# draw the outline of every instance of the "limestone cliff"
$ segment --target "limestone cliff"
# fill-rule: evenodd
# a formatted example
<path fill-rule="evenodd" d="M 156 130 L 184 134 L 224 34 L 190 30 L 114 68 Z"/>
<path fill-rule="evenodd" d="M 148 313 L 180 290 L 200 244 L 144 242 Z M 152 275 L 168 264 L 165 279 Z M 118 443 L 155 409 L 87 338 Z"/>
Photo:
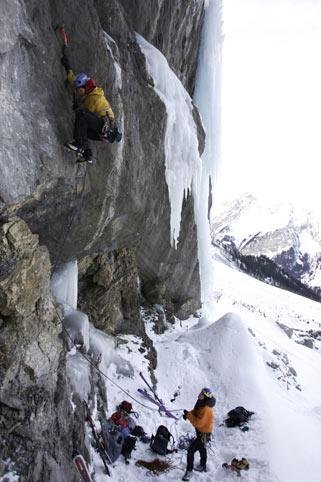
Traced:
<path fill-rule="evenodd" d="M 65 367 L 65 349 L 59 336 L 61 328 L 49 289 L 49 280 L 53 270 L 66 261 L 77 258 L 80 269 L 80 305 L 97 326 L 111 333 L 126 332 L 144 334 L 139 312 L 140 301 L 163 304 L 172 313 L 187 316 L 200 306 L 200 288 L 197 252 L 197 239 L 192 196 L 188 194 L 183 204 L 180 235 L 176 249 L 170 245 L 170 206 L 165 174 L 164 140 L 166 125 L 166 108 L 152 86 L 152 80 L 146 70 L 145 59 L 135 39 L 134 30 L 138 31 L 163 52 L 169 63 L 189 92 L 193 92 L 200 30 L 204 6 L 204 0 L 131 2 L 124 0 L 84 0 L 80 3 L 74 0 L 1 0 L 0 5 L 0 103 L 0 213 L 1 219 L 0 262 L 0 425 L 6 436 L 1 441 L 1 460 L 11 458 L 23 481 L 77 481 L 70 461 L 73 448 L 78 447 L 86 454 L 83 437 L 83 413 L 79 403 L 71 417 L 70 396 Z M 56 28 L 63 23 L 68 34 L 67 54 L 75 71 L 89 72 L 104 89 L 121 124 L 124 135 L 121 144 L 94 143 L 96 163 L 92 166 L 76 165 L 74 155 L 64 151 L 63 142 L 72 137 L 72 96 L 65 84 L 65 73 L 60 63 L 63 43 Z M 204 134 L 197 110 L 193 111 L 199 138 L 199 151 L 204 147 Z"/>
<path fill-rule="evenodd" d="M 0 42 L 1 95 L 2 101 L 0 162 L 2 173 L 0 181 L 0 197 L 2 201 L 2 212 L 15 212 L 27 222 L 32 231 L 39 234 L 40 242 L 48 247 L 53 262 L 60 262 L 86 255 L 132 247 L 136 251 L 143 292 L 147 298 L 151 290 L 159 302 L 172 302 L 177 310 L 187 301 L 193 301 L 193 310 L 199 306 L 199 280 L 197 258 L 197 243 L 192 208 L 185 217 L 177 251 L 170 247 L 169 220 L 170 212 L 164 162 L 164 137 L 166 114 L 164 105 L 150 85 L 143 57 L 127 22 L 134 12 L 115 0 L 103 1 L 83 1 L 80 16 L 76 2 L 58 1 L 1 2 L 4 36 Z M 61 51 L 61 40 L 55 28 L 63 22 L 69 37 L 68 55 L 75 70 L 90 72 L 104 88 L 123 127 L 124 139 L 120 145 L 95 145 L 96 164 L 93 168 L 77 167 L 72 154 L 64 152 L 62 145 L 65 140 L 72 137 L 72 98 L 64 83 L 65 73 L 60 63 Z M 173 7 L 171 22 L 178 23 L 182 20 L 186 35 L 201 18 L 203 1 L 191 1 L 192 9 L 187 19 L 185 8 Z M 185 42 L 190 48 L 176 55 L 175 66 L 177 71 L 185 69 L 178 62 L 189 63 L 189 78 L 194 76 L 198 40 L 195 36 Z M 162 47 L 164 53 L 172 57 L 175 35 L 173 27 Z M 164 2 L 155 2 L 153 15 L 168 17 L 168 6 L 163 13 Z M 161 21 L 155 28 L 166 38 Z M 193 54 L 189 60 L 187 53 L 192 50 Z"/>
<path fill-rule="evenodd" d="M 72 417 L 69 391 L 65 373 L 65 362 L 62 341 L 59 337 L 61 328 L 49 289 L 50 269 L 51 267 L 47 248 L 39 246 L 38 236 L 31 233 L 25 222 L 16 217 L 0 224 L 0 244 L 1 262 L 0 285 L 0 375 L 1 384 L 0 399 L 0 420 L 1 430 L 0 453 L 0 477 L 5 470 L 4 461 L 12 459 L 17 473 L 22 475 L 20 480 L 37 481 L 69 481 L 76 480 L 70 462 L 74 442 L 85 450 L 83 439 L 83 424 L 79 424 L 78 407 Z"/>

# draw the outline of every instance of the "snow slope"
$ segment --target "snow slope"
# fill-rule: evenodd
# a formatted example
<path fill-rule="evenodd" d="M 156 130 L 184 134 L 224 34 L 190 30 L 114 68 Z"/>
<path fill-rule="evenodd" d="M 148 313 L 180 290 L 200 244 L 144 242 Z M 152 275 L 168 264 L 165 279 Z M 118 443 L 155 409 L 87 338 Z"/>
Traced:
<path fill-rule="evenodd" d="M 264 395 L 268 408 L 268 416 L 263 423 L 269 431 L 271 445 L 270 465 L 281 482 L 320 481 L 320 476 L 318 468 L 319 447 L 321 439 L 321 427 L 320 410 L 321 392 L 320 352 L 298 344 L 288 337 L 276 322 L 292 327 L 304 330 L 313 329 L 320 329 L 320 304 L 260 282 L 222 264 L 216 264 L 216 275 L 220 286 L 216 295 L 219 299 L 218 306 L 222 313 L 231 308 L 241 316 L 252 334 L 255 349 L 265 366 L 261 375 L 264 379 Z M 255 391 L 249 395 L 255 399 L 257 395 Z M 241 356 L 240 363 L 244 364 Z"/>
<path fill-rule="evenodd" d="M 220 466 L 234 457 L 246 456 L 250 463 L 250 470 L 242 474 L 242 480 L 256 482 L 320 482 L 320 474 L 318 461 L 321 438 L 321 390 L 320 352 L 301 345 L 288 337 L 278 323 L 303 330 L 320 328 L 320 305 L 314 302 L 255 280 L 216 261 L 215 266 L 217 283 L 213 292 L 213 304 L 218 320 L 213 324 L 202 318 L 194 318 L 171 325 L 163 335 L 154 335 L 152 316 L 145 315 L 146 330 L 154 342 L 158 355 L 158 366 L 156 372 L 159 393 L 169 409 L 191 409 L 202 385 L 212 386 L 217 397 L 214 437 L 208 463 L 209 473 L 194 475 L 195 480 L 206 481 L 235 480 L 235 475 L 224 471 Z M 137 394 L 137 388 L 145 386 L 138 375 L 141 369 L 148 379 L 148 361 L 141 352 L 142 346 L 140 338 L 128 336 L 116 348 L 110 338 L 91 329 L 91 343 L 104 352 L 100 367 L 117 386 L 107 380 L 107 393 L 110 416 L 121 400 L 130 398 L 120 388 L 127 390 L 135 399 L 132 406 L 141 414 L 138 422 L 150 434 L 155 432 L 158 425 L 165 424 L 177 439 L 182 433 L 193 432 L 191 425 L 181 419 L 177 422 L 158 413 L 154 406 Z M 113 469 L 113 479 L 118 481 L 161 480 L 180 480 L 184 473 L 186 452 L 181 450 L 171 456 L 174 467 L 169 473 L 158 476 L 147 476 L 146 470 L 135 466 L 135 459 L 150 460 L 154 458 L 147 445 L 138 442 L 130 464 L 126 467 L 121 456 Z M 255 412 L 247 433 L 236 428 L 227 428 L 221 425 L 226 413 L 237 405 L 242 405 Z M 98 455 L 93 450 L 96 482 L 106 480 Z M 86 374 L 85 367 L 78 367 Z"/>

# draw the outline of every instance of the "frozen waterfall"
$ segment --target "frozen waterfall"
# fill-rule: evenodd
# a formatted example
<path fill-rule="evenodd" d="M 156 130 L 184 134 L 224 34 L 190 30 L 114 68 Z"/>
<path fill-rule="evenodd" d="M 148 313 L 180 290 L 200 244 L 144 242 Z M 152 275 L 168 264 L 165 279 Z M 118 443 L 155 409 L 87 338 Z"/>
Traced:
<path fill-rule="evenodd" d="M 200 267 L 203 316 L 213 317 L 213 310 L 211 306 L 211 288 L 214 283 L 212 256 L 212 250 L 209 219 L 211 210 L 208 206 L 210 191 L 209 187 L 211 182 L 214 204 L 215 202 L 215 183 L 220 157 L 220 107 L 221 85 L 221 55 L 223 38 L 222 31 L 222 0 L 207 0 L 206 11 L 203 25 L 194 99 L 196 104 L 199 109 L 206 132 L 205 149 L 202 156 L 202 169 L 196 199 L 196 216 L 198 231 L 198 244 Z"/>
<path fill-rule="evenodd" d="M 202 34 L 195 92 L 195 102 L 199 108 L 206 132 L 206 143 L 205 150 L 201 159 L 198 150 L 198 141 L 196 128 L 193 116 L 193 105 L 190 97 L 178 78 L 170 68 L 164 56 L 141 36 L 136 34 L 137 40 L 146 59 L 147 69 L 154 82 L 154 89 L 165 105 L 167 114 L 167 120 L 165 142 L 166 179 L 169 191 L 171 230 L 171 243 L 176 245 L 180 230 L 182 203 L 187 190 L 191 189 L 194 197 L 194 209 L 196 222 L 198 230 L 198 246 L 200 269 L 202 301 L 204 316 L 208 317 L 213 311 L 210 306 L 210 288 L 213 284 L 213 270 L 211 260 L 211 242 L 209 221 L 210 211 L 209 206 L 210 182 L 213 188 L 219 159 L 220 113 L 220 75 L 222 32 L 222 2 L 217 0 L 209 0 L 206 5 L 206 11 Z"/>
<path fill-rule="evenodd" d="M 181 218 L 182 204 L 188 190 L 192 188 L 195 195 L 195 189 L 198 184 L 201 162 L 198 149 L 198 140 L 196 127 L 193 115 L 193 107 L 191 98 L 176 75 L 170 68 L 166 59 L 163 54 L 144 39 L 136 33 L 137 40 L 146 59 L 147 68 L 154 81 L 154 89 L 166 107 L 167 119 L 165 138 L 165 162 L 166 168 L 165 172 L 169 195 L 170 204 L 171 242 L 175 246 L 179 237 Z"/>

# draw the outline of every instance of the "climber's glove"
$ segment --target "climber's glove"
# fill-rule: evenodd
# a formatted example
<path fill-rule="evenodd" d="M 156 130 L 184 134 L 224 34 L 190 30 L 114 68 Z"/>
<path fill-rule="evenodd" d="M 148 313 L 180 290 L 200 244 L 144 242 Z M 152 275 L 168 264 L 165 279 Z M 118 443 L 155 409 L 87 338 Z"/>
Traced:
<path fill-rule="evenodd" d="M 103 119 L 103 123 L 102 127 L 101 132 L 103 136 L 106 136 L 110 128 L 110 124 L 109 119 L 107 116 L 102 118 Z"/>
<path fill-rule="evenodd" d="M 67 73 L 70 69 L 71 71 L 71 68 L 69 60 L 66 54 L 62 54 L 64 55 L 61 58 L 61 63 L 65 69 Z"/>
<path fill-rule="evenodd" d="M 111 130 L 115 130 L 116 124 L 115 120 L 110 118 L 109 121 L 109 125 Z"/>

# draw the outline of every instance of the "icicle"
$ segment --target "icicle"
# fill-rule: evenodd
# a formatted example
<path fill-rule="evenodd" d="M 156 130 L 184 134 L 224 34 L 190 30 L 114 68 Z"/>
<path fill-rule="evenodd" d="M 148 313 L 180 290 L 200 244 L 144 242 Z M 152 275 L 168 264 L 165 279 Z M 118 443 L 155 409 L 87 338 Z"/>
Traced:
<path fill-rule="evenodd" d="M 77 261 L 71 261 L 65 265 L 62 269 L 54 273 L 51 280 L 51 287 L 53 294 L 58 302 L 64 305 L 66 313 L 77 308 L 78 284 L 78 274 Z"/>
<path fill-rule="evenodd" d="M 198 140 L 196 127 L 193 116 L 193 105 L 189 95 L 178 78 L 170 68 L 163 54 L 144 39 L 141 35 L 136 34 L 139 45 L 146 58 L 147 69 L 154 81 L 155 90 L 165 105 L 167 114 L 167 121 L 165 137 L 165 145 L 166 179 L 168 187 L 171 212 L 170 220 L 171 226 L 171 243 L 175 247 L 180 231 L 181 215 L 184 193 L 198 183 L 197 179 L 200 173 L 201 163 L 198 150 Z"/>

